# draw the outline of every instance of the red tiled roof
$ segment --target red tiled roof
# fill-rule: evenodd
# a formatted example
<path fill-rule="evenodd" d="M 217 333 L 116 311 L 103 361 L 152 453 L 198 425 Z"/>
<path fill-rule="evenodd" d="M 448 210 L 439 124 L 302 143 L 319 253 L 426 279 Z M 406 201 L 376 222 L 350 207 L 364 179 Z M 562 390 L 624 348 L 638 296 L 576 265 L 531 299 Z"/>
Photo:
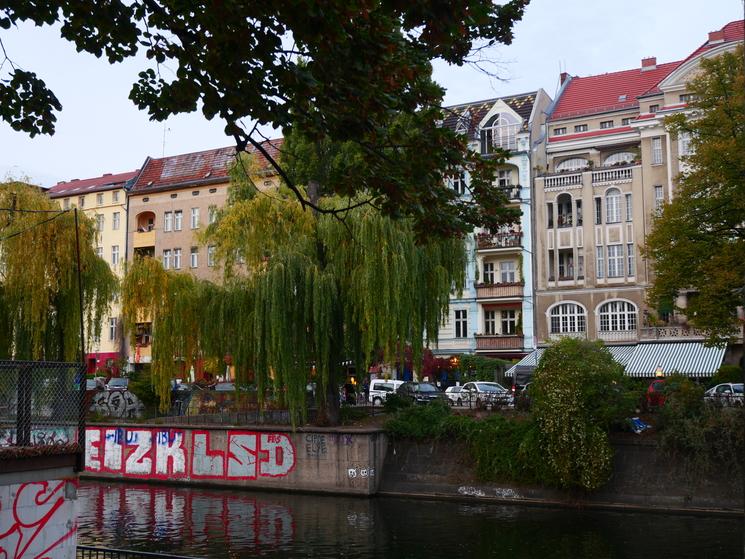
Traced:
<path fill-rule="evenodd" d="M 549 137 L 549 143 L 559 142 L 571 140 L 615 134 L 631 131 L 633 129 L 629 126 L 614 128 L 593 130 L 585 132 L 567 135 L 553 136 Z"/>
<path fill-rule="evenodd" d="M 126 182 L 134 178 L 137 174 L 138 170 L 128 172 L 115 174 L 108 173 L 99 177 L 84 179 L 73 179 L 69 181 L 61 181 L 46 191 L 51 198 L 56 198 L 81 195 L 92 192 L 115 189 L 123 187 Z"/>
<path fill-rule="evenodd" d="M 551 117 L 551 121 L 560 119 L 611 111 L 629 109 L 638 107 L 638 97 L 651 89 L 682 62 L 678 61 L 658 65 L 653 69 L 644 71 L 640 68 L 586 77 L 573 77 L 558 101 Z"/>
<path fill-rule="evenodd" d="M 708 40 L 689 56 L 685 59 L 687 60 L 691 59 L 708 50 L 721 44 L 736 41 L 741 41 L 745 40 L 745 20 L 738 20 L 726 24 L 721 30 L 723 33 L 723 41 L 711 43 Z"/>
<path fill-rule="evenodd" d="M 145 163 L 131 190 L 133 192 L 139 192 L 172 188 L 178 188 L 187 185 L 193 185 L 225 182 L 229 174 L 229 164 L 234 160 L 236 151 L 235 146 L 226 147 L 161 158 L 148 158 Z M 274 160 L 278 159 L 283 138 L 263 142 L 262 146 Z M 251 145 L 247 151 L 257 154 L 259 167 L 263 170 L 270 168 L 268 160 Z"/>

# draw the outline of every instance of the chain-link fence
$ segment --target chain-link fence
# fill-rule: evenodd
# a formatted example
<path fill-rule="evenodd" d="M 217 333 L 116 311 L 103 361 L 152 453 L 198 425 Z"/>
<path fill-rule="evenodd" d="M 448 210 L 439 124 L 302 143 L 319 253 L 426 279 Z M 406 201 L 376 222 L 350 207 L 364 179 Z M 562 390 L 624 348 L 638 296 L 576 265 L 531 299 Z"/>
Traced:
<path fill-rule="evenodd" d="M 82 440 L 85 417 L 84 413 L 85 365 L 78 363 L 71 363 L 36 361 L 16 361 L 0 360 L 0 453 L 7 452 L 41 454 L 53 454 L 79 451 L 78 441 Z"/>

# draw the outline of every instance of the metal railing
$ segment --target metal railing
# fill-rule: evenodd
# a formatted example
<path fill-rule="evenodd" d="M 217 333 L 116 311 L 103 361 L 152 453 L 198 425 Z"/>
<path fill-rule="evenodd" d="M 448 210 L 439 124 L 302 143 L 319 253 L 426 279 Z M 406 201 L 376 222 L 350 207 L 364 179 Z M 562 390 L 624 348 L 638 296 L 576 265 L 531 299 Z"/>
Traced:
<path fill-rule="evenodd" d="M 83 440 L 85 413 L 85 364 L 75 363 L 1 360 L 0 365 L 0 451 L 12 447 L 17 456 L 19 448 L 33 449 L 26 451 L 35 455 L 79 452 L 78 442 Z"/>
<path fill-rule="evenodd" d="M 183 559 L 195 559 L 192 557 L 175 555 L 157 552 L 151 552 L 105 548 L 77 545 L 76 559 L 129 559 L 152 558 Z"/>

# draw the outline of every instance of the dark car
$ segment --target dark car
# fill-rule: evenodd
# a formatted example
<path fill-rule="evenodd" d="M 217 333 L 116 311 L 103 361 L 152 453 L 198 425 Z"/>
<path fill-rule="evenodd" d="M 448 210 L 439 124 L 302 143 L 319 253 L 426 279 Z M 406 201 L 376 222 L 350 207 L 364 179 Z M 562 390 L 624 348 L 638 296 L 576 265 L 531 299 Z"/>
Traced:
<path fill-rule="evenodd" d="M 106 385 L 106 390 L 111 391 L 126 391 L 128 388 L 128 378 L 122 378 L 116 377 L 118 378 L 111 378 Z"/>
<path fill-rule="evenodd" d="M 403 397 L 411 399 L 414 403 L 423 404 L 429 403 L 433 401 L 437 401 L 446 402 L 446 395 L 435 386 L 429 383 L 409 382 L 404 382 L 396 391 L 397 394 Z"/>

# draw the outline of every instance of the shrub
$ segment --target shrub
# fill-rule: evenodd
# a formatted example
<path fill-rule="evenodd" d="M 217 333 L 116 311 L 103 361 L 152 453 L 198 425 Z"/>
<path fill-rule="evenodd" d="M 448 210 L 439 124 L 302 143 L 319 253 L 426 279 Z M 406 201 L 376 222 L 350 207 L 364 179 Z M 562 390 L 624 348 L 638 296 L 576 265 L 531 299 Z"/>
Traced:
<path fill-rule="evenodd" d="M 560 487 L 577 487 L 594 491 L 607 481 L 611 473 L 612 450 L 606 432 L 614 423 L 628 416 L 634 409 L 636 394 L 627 390 L 622 366 L 614 361 L 609 351 L 600 343 L 568 338 L 564 338 L 545 351 L 535 372 L 531 386 L 534 413 L 539 437 L 537 443 L 543 450 L 541 457 L 547 464 L 536 466 L 540 470 L 550 472 L 549 477 L 554 478 Z"/>
<path fill-rule="evenodd" d="M 360 407 L 342 406 L 340 409 L 340 419 L 342 424 L 358 421 L 368 416 L 370 413 L 366 407 Z"/>
<path fill-rule="evenodd" d="M 383 408 L 386 413 L 392 414 L 398 411 L 413 406 L 412 401 L 408 398 L 401 396 L 398 394 L 393 393 L 388 395 L 384 403 Z"/>
<path fill-rule="evenodd" d="M 743 371 L 739 366 L 733 365 L 725 365 L 720 366 L 720 367 L 715 375 L 712 377 L 708 386 L 714 386 L 723 383 L 738 383 L 743 382 Z"/>
<path fill-rule="evenodd" d="M 394 438 L 398 438 L 419 440 L 430 438 L 438 438 L 445 434 L 446 418 L 452 413 L 446 403 L 433 402 L 425 406 L 414 406 L 410 404 L 398 410 L 396 414 L 385 423 L 386 431 Z M 386 406 L 393 397 L 389 396 L 386 401 Z M 405 398 L 397 397 L 403 400 Z"/>

